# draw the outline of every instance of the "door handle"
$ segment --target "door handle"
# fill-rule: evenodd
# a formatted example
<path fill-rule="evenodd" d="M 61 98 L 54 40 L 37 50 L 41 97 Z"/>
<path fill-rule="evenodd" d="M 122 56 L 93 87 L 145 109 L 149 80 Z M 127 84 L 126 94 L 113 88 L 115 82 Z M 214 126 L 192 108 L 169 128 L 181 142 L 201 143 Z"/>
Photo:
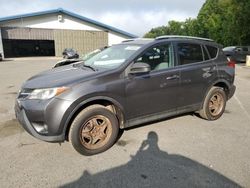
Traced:
<path fill-rule="evenodd" d="M 173 80 L 181 78 L 178 76 L 180 75 L 172 75 L 174 76 L 170 76 L 165 79 L 167 80 Z"/>

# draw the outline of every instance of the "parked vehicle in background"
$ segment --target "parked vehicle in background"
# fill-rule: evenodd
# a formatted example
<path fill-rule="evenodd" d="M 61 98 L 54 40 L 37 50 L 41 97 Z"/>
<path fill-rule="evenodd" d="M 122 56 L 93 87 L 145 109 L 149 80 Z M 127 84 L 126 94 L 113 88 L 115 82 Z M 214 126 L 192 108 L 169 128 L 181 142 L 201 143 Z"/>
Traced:
<path fill-rule="evenodd" d="M 0 61 L 4 60 L 3 59 L 1 52 L 0 55 Z"/>
<path fill-rule="evenodd" d="M 250 55 L 250 47 L 248 46 L 231 46 L 223 48 L 223 53 L 224 51 L 225 55 L 231 59 L 235 60 L 237 62 L 242 63 L 240 62 L 245 62 L 246 60 L 246 56 L 249 55 Z"/>
<path fill-rule="evenodd" d="M 141 39 L 129 40 L 120 44 L 112 46 L 100 52 L 82 63 L 64 66 L 41 73 L 27 80 L 23 85 L 16 99 L 15 112 L 17 118 L 27 132 L 39 139 L 50 142 L 57 142 L 70 141 L 74 148 L 83 155 L 93 155 L 104 151 L 111 147 L 117 140 L 120 130 L 137 125 L 189 112 L 198 112 L 201 117 L 210 121 L 216 120 L 221 117 L 224 112 L 227 101 L 233 96 L 236 89 L 234 85 L 235 65 L 233 61 L 228 61 L 222 50 L 221 46 L 209 39 L 180 36 L 163 36 L 155 39 Z"/>
<path fill-rule="evenodd" d="M 79 57 L 79 55 L 75 49 L 71 48 L 67 48 L 63 51 L 62 56 L 63 54 L 63 58 L 68 59 L 80 58 Z"/>
<path fill-rule="evenodd" d="M 84 55 L 80 58 L 70 59 L 65 59 L 58 62 L 56 64 L 53 68 L 54 68 L 66 65 L 73 64 L 71 63 L 83 62 L 87 60 L 95 55 L 99 53 L 105 49 L 109 47 L 106 46 L 101 48 L 100 48 L 90 52 L 91 53 L 88 53 Z"/>

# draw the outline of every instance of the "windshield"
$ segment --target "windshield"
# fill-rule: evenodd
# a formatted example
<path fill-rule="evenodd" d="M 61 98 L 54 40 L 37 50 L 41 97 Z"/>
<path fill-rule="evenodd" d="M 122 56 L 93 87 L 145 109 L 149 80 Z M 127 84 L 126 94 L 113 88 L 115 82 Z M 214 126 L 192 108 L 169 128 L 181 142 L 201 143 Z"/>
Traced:
<path fill-rule="evenodd" d="M 232 51 L 237 47 L 226 47 L 222 49 L 224 50 L 222 51 Z"/>
<path fill-rule="evenodd" d="M 101 52 L 103 50 L 99 49 L 97 49 L 95 50 L 90 52 L 84 55 L 83 55 L 81 59 L 84 61 L 88 60 L 89 59 L 95 55 Z"/>
<path fill-rule="evenodd" d="M 118 67 L 122 64 L 133 54 L 138 50 L 139 50 L 141 46 L 137 45 L 115 45 L 104 50 L 90 58 L 91 59 L 86 60 L 84 64 L 98 69 L 98 68 L 113 69 Z"/>

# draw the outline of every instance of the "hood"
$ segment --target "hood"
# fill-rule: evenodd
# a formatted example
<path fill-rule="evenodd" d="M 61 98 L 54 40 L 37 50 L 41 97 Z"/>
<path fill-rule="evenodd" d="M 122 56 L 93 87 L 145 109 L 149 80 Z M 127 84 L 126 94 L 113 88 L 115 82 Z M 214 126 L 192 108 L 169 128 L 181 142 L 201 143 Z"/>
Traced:
<path fill-rule="evenodd" d="M 71 65 L 66 66 L 60 67 L 45 71 L 32 77 L 25 82 L 22 87 L 25 88 L 33 89 L 38 88 L 47 88 L 65 86 L 75 83 L 96 74 L 100 73 L 100 71 L 94 71 L 90 69 L 84 67 Z"/>

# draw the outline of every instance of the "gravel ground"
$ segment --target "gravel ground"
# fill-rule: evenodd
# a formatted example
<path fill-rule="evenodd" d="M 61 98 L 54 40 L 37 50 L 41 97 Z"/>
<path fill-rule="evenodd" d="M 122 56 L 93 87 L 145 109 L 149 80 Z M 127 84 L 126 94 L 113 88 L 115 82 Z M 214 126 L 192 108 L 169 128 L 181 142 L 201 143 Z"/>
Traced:
<path fill-rule="evenodd" d="M 0 150 L 1 154 L 0 161 L 0 187 L 6 187 L 122 187 L 250 187 L 250 78 L 250 68 L 241 65 L 237 66 L 236 84 L 237 88 L 236 94 L 227 104 L 226 111 L 222 118 L 213 122 L 205 121 L 192 114 L 185 115 L 148 125 L 126 130 L 118 142 L 109 150 L 101 154 L 90 157 L 81 156 L 73 150 L 69 143 L 57 144 L 47 143 L 36 139 L 24 132 L 15 119 L 13 108 L 16 95 L 23 81 L 36 73 L 51 68 L 58 60 L 54 58 L 24 58 L 22 59 L 10 59 L 0 63 Z"/>

